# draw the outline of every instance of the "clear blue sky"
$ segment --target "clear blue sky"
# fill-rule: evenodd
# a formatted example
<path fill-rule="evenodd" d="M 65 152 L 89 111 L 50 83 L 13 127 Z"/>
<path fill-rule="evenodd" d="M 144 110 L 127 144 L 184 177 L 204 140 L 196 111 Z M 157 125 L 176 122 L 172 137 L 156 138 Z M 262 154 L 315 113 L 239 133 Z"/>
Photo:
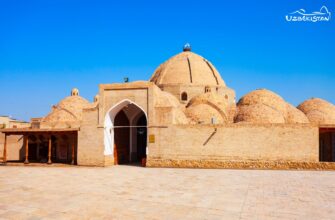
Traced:
<path fill-rule="evenodd" d="M 257 88 L 266 88 L 278 93 L 294 106 L 311 97 L 321 97 L 335 104 L 335 21 L 333 17 L 330 22 L 308 23 L 287 23 L 284 18 L 286 14 L 302 8 L 308 11 L 318 11 L 324 4 L 335 17 L 335 1 L 322 0 L 221 1 L 217 0 L 193 1 L 170 0 L 166 1 L 101 1 L 97 0 L 87 1 L 62 0 L 48 1 L 0 0 L 0 80 L 1 84 L 0 101 L 0 115 L 10 115 L 16 118 L 28 120 L 32 117 L 43 116 L 49 112 L 51 107 L 70 93 L 71 88 L 78 87 L 82 96 L 91 101 L 98 90 L 98 84 L 121 82 L 124 76 L 129 76 L 131 81 L 149 79 L 156 67 L 171 56 L 180 52 L 184 43 L 190 42 L 194 51 L 210 60 L 217 68 L 229 87 L 235 89 L 238 98 Z"/>

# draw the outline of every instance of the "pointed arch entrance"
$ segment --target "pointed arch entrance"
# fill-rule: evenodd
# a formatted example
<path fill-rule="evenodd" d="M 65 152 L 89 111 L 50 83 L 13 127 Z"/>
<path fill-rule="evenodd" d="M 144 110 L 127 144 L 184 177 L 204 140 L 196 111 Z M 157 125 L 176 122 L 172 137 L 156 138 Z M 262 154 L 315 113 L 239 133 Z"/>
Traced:
<path fill-rule="evenodd" d="M 144 158 L 146 157 L 147 137 L 147 116 L 145 112 L 141 107 L 134 103 L 129 100 L 124 100 L 112 107 L 107 113 L 105 117 L 105 132 L 104 130 L 105 155 L 113 155 L 114 159 L 114 164 L 124 164 L 136 162 L 140 162 Z"/>

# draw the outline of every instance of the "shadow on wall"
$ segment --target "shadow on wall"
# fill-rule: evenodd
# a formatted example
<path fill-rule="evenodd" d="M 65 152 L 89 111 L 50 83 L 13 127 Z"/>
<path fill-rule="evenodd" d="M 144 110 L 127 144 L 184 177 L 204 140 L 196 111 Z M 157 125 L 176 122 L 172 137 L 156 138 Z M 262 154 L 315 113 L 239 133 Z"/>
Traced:
<path fill-rule="evenodd" d="M 19 136 L 11 135 L 12 136 L 7 136 L 8 145 L 7 146 L 7 161 L 14 161 L 12 162 L 18 161 L 22 161 L 23 163 L 25 156 L 25 151 L 23 139 L 24 139 L 23 136 Z"/>
<path fill-rule="evenodd" d="M 22 135 L 21 140 L 22 142 L 21 147 L 18 152 L 18 160 L 23 162 L 25 158 L 25 150 L 23 142 L 23 137 Z M 10 158 L 9 159 L 10 161 Z"/>

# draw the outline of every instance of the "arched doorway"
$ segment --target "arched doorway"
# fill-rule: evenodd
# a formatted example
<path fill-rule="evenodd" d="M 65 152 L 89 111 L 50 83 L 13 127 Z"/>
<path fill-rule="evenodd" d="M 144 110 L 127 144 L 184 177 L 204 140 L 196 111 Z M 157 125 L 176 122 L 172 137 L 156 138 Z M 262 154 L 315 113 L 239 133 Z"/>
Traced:
<path fill-rule="evenodd" d="M 147 135 L 147 118 L 146 114 L 141 107 L 134 103 L 128 100 L 124 100 L 111 108 L 107 113 L 105 119 L 105 155 L 113 155 L 114 159 L 114 164 L 124 164 L 136 162 L 140 162 L 146 157 Z"/>
<path fill-rule="evenodd" d="M 115 116 L 114 127 L 114 160 L 115 164 L 120 164 L 127 163 L 129 162 L 130 142 L 130 124 L 126 114 L 122 110 Z"/>

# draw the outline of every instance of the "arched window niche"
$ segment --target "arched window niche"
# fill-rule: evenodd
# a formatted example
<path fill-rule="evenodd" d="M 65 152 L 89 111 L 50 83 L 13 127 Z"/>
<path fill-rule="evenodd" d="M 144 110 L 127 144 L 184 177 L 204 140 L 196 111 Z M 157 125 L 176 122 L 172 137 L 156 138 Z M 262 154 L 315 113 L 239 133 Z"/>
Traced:
<path fill-rule="evenodd" d="M 183 92 L 181 95 L 181 101 L 187 101 L 188 100 L 188 96 L 186 92 Z"/>

